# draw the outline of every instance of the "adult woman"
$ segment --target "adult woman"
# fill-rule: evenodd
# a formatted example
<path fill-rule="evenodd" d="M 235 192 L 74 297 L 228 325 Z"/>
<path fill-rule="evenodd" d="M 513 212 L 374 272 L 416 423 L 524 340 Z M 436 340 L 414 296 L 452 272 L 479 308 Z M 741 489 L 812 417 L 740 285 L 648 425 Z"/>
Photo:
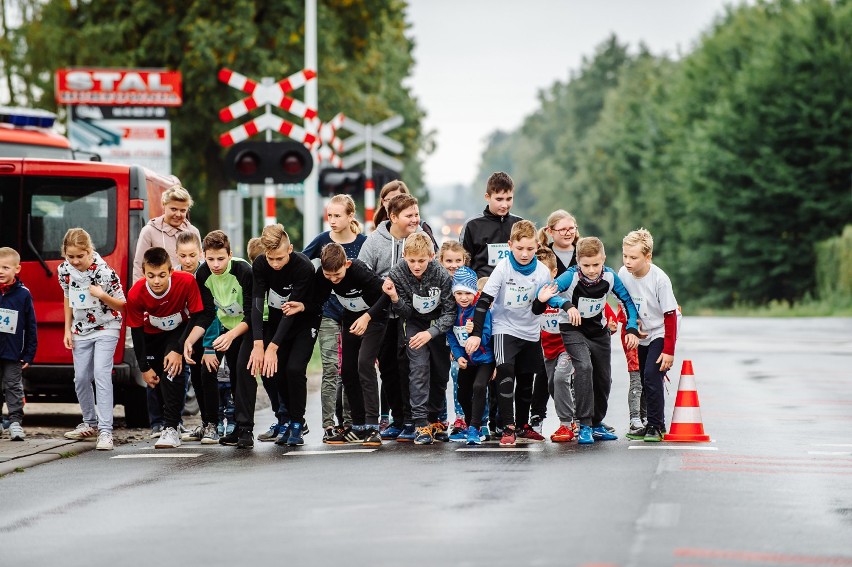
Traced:
<path fill-rule="evenodd" d="M 142 277 L 142 261 L 144 253 L 149 249 L 156 246 L 164 248 L 169 254 L 173 266 L 180 266 L 176 251 L 178 234 L 185 231 L 193 231 L 201 241 L 199 230 L 191 224 L 187 217 L 189 210 L 193 204 L 193 200 L 187 190 L 179 185 L 175 185 L 165 191 L 161 198 L 164 213 L 160 216 L 150 220 L 141 230 L 138 240 L 134 258 L 132 278 L 134 282 Z"/>

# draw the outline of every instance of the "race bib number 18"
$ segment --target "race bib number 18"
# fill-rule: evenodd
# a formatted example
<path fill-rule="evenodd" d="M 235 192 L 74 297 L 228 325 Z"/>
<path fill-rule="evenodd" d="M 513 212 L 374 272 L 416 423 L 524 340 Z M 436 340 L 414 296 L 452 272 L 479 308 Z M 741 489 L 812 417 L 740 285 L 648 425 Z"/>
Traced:
<path fill-rule="evenodd" d="M 588 318 L 593 317 L 601 313 L 605 302 L 605 298 L 600 298 L 596 299 L 592 298 L 580 297 L 578 303 L 577 308 L 582 318 Z"/>

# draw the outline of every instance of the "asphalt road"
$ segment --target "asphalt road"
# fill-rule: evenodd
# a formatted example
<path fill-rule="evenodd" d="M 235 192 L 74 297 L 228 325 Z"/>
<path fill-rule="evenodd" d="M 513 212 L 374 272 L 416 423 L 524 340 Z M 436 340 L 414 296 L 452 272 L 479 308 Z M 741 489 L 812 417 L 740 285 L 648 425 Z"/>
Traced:
<path fill-rule="evenodd" d="M 391 442 L 374 451 L 321 445 L 317 394 L 309 398 L 309 423 L 316 426 L 303 447 L 289 450 L 258 443 L 253 451 L 186 445 L 175 451 L 154 451 L 150 441 L 120 446 L 113 454 L 92 452 L 0 478 L 0 556 L 7 565 L 203 565 L 265 564 L 407 566 L 726 566 L 743 565 L 852 566 L 852 319 L 749 319 L 685 318 L 675 368 L 686 358 L 694 363 L 704 425 L 714 442 L 694 445 L 629 442 L 622 436 L 627 425 L 626 370 L 621 350 L 613 350 L 613 385 L 608 422 L 617 427 L 621 439 L 589 446 L 537 444 L 505 449 L 487 445 L 475 452 L 455 443 L 421 447 Z M 670 419 L 678 378 L 673 372 L 666 416 Z M 259 429 L 270 421 L 271 413 L 258 412 Z M 558 425 L 552 416 L 544 426 L 549 435 Z"/>

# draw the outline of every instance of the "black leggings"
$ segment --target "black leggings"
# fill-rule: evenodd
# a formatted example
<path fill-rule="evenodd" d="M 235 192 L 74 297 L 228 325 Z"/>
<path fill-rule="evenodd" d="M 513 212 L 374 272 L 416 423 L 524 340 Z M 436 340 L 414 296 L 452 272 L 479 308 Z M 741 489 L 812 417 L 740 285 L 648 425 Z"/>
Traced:
<path fill-rule="evenodd" d="M 310 327 L 306 325 L 284 340 L 278 350 L 278 372 L 275 378 L 278 388 L 279 398 L 287 408 L 291 421 L 303 422 L 306 405 L 307 387 L 307 367 L 312 355 L 318 332 L 318 322 L 316 327 Z"/>
<path fill-rule="evenodd" d="M 485 407 L 487 385 L 492 376 L 495 366 L 494 361 L 474 366 L 469 361 L 466 369 L 459 368 L 458 377 L 458 399 L 468 420 L 468 424 L 478 428 L 482 426 L 482 419 Z"/>

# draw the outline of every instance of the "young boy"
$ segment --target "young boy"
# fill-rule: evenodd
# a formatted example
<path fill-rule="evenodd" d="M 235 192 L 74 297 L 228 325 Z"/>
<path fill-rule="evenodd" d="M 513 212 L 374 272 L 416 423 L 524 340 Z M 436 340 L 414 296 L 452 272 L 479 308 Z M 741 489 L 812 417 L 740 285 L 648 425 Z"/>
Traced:
<path fill-rule="evenodd" d="M 559 323 L 565 347 L 572 360 L 575 372 L 576 416 L 580 423 L 579 444 L 591 444 L 598 440 L 613 440 L 618 438 L 602 424 L 608 408 L 608 398 L 611 387 L 611 342 L 607 323 L 603 315 L 607 296 L 611 293 L 620 301 L 627 314 L 627 335 L 625 345 L 634 349 L 638 341 L 637 335 L 636 310 L 629 294 L 615 272 L 604 265 L 605 255 L 603 243 L 596 237 L 587 237 L 579 240 L 576 245 L 577 265 L 572 266 L 556 279 L 559 296 L 553 298 L 558 306 L 567 312 L 567 322 Z"/>
<path fill-rule="evenodd" d="M 173 270 L 168 251 L 158 246 L 146 251 L 143 256 L 142 267 L 144 278 L 137 281 L 127 294 L 126 311 L 126 321 L 131 333 L 136 358 L 146 383 L 153 388 L 159 388 L 164 402 L 164 428 L 154 448 L 175 448 L 180 446 L 181 441 L 177 431 L 185 390 L 184 375 L 182 371 L 181 343 L 190 316 L 204 310 L 200 294 L 193 275 Z"/>
<path fill-rule="evenodd" d="M 188 363 L 193 364 L 192 354 L 195 343 L 205 334 L 217 318 L 221 326 L 221 333 L 212 343 L 213 353 L 206 352 L 202 359 L 202 384 L 206 415 L 201 416 L 206 428 L 201 442 L 209 444 L 219 443 L 240 448 L 253 448 L 253 422 L 257 385 L 254 378 L 246 371 L 250 346 L 245 338 L 249 330 L 249 320 L 248 315 L 251 311 L 252 274 L 250 265 L 241 258 L 233 257 L 228 236 L 222 230 L 214 230 L 207 234 L 203 241 L 204 263 L 198 268 L 195 277 L 203 304 L 203 311 L 193 317 L 183 347 L 184 355 Z M 224 356 L 230 374 L 231 388 L 234 393 L 236 429 L 220 437 L 216 426 L 220 401 L 218 374 L 218 363 Z"/>
<path fill-rule="evenodd" d="M 9 414 L 9 432 L 12 441 L 24 441 L 25 433 L 22 427 L 24 396 L 22 377 L 22 371 L 27 368 L 34 358 L 37 346 L 37 326 L 32 296 L 17 276 L 21 269 L 19 253 L 10 247 L 0 247 L 0 377 Z"/>
<path fill-rule="evenodd" d="M 540 342 L 540 314 L 544 311 L 543 302 L 551 298 L 538 299 L 537 294 L 552 280 L 549 270 L 535 258 L 537 246 L 535 225 L 529 221 L 522 220 L 513 224 L 508 243 L 510 254 L 497 264 L 482 291 L 476 306 L 473 331 L 465 346 L 466 353 L 471 354 L 480 346 L 486 315 L 493 305 L 493 340 L 496 363 L 496 388 L 499 392 L 500 423 L 503 428 L 500 445 L 511 446 L 515 444 L 517 435 L 514 411 L 515 391 L 515 381 L 531 386 L 534 372 L 543 364 Z M 530 430 L 527 422 L 530 407 L 526 405 L 526 415 L 517 416 L 523 421 L 521 435 L 525 437 Z"/>
<path fill-rule="evenodd" d="M 441 408 L 434 396 L 430 396 L 430 389 L 441 390 L 445 398 L 450 362 L 443 344 L 445 332 L 451 329 L 455 307 L 451 286 L 451 279 L 447 271 L 436 262 L 431 240 L 425 234 L 416 233 L 406 238 L 403 251 L 404 262 L 393 267 L 383 287 L 385 293 L 390 297 L 393 309 L 404 322 L 406 348 L 410 366 L 409 388 L 412 420 L 416 430 L 414 443 L 419 445 L 432 444 L 434 430 L 446 432 L 444 428 L 436 425 Z"/>
<path fill-rule="evenodd" d="M 383 280 L 359 260 L 348 260 L 345 248 L 336 242 L 323 246 L 320 257 L 321 264 L 314 279 L 315 302 L 325 302 L 333 292 L 344 310 L 341 320 L 342 326 L 342 354 L 341 377 L 351 414 L 352 426 L 324 438 L 324 442 L 331 444 L 358 443 L 368 446 L 381 446 L 379 426 L 380 400 L 375 363 L 383 343 L 387 322 L 389 298 L 382 291 Z"/>
<path fill-rule="evenodd" d="M 623 266 L 618 273 L 633 300 L 643 325 L 643 337 L 639 338 L 638 355 L 642 387 L 647 409 L 647 425 L 644 436 L 645 442 L 660 442 L 665 431 L 664 408 L 664 381 L 666 373 L 673 365 L 679 314 L 677 302 L 673 293 L 671 282 L 665 272 L 652 263 L 653 238 L 647 230 L 641 228 L 629 233 L 623 240 Z"/>

